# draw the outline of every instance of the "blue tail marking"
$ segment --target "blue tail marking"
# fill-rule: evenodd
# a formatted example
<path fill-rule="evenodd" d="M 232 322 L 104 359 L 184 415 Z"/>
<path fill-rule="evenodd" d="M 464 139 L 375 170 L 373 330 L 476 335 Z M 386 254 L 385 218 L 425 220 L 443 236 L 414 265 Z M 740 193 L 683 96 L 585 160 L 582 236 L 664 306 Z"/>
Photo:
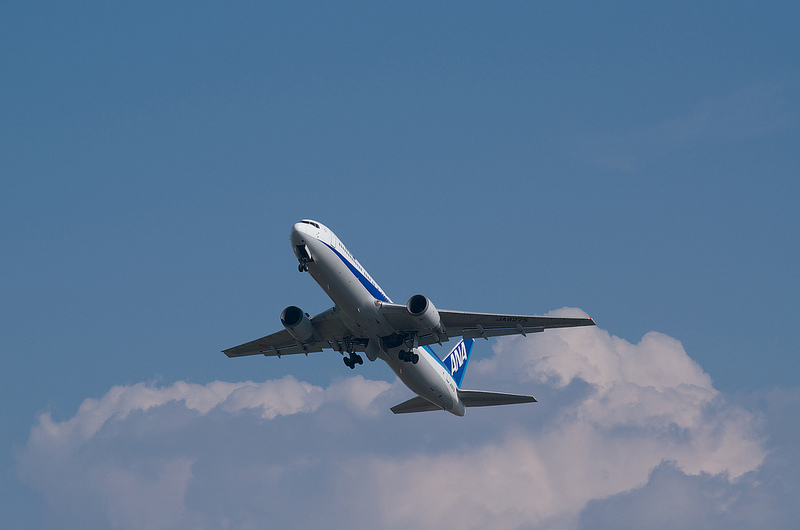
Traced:
<path fill-rule="evenodd" d="M 442 362 L 446 369 L 448 369 L 456 384 L 460 389 L 471 351 L 474 344 L 474 339 L 464 339 L 458 343 Z"/>

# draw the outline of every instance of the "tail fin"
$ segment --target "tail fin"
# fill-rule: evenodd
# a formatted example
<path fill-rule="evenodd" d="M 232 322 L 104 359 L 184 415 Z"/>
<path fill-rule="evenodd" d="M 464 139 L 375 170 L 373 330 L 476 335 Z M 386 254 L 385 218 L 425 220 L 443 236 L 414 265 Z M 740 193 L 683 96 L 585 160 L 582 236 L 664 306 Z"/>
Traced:
<path fill-rule="evenodd" d="M 455 346 L 451 352 L 447 355 L 443 361 L 444 366 L 448 369 L 456 384 L 460 388 L 472 348 L 474 343 L 474 339 L 463 339 Z"/>

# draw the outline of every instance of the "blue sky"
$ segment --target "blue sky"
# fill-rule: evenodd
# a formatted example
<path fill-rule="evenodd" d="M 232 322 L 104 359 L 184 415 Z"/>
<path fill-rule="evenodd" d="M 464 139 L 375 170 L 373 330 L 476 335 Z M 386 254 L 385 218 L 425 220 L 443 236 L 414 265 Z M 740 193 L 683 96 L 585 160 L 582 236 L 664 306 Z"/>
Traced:
<path fill-rule="evenodd" d="M 797 423 L 788 412 L 800 400 L 798 348 L 793 323 L 799 318 L 800 154 L 800 11 L 792 2 L 755 3 L 507 3 L 287 4 L 139 3 L 130 5 L 30 2 L 0 7 L 0 176 L 0 249 L 0 333 L 5 367 L 0 373 L 0 514 L 15 526 L 41 527 L 62 519 L 75 527 L 137 527 L 111 496 L 98 503 L 89 486 L 80 502 L 109 508 L 84 516 L 72 513 L 57 480 L 24 463 L 51 458 L 61 480 L 83 485 L 74 456 L 97 450 L 112 462 L 135 453 L 172 454 L 170 443 L 146 442 L 138 453 L 130 441 L 147 439 L 146 415 L 156 424 L 190 416 L 174 439 L 197 439 L 211 452 L 214 425 L 275 442 L 289 428 L 313 440 L 325 434 L 348 448 L 330 452 L 292 485 L 317 499 L 327 484 L 378 484 L 377 470 L 487 456 L 494 449 L 527 448 L 580 411 L 601 434 L 615 431 L 590 415 L 592 402 L 615 403 L 609 382 L 649 386 L 629 373 L 598 370 L 608 378 L 596 379 L 579 363 L 593 359 L 590 347 L 568 365 L 504 365 L 500 354 L 515 344 L 517 354 L 539 346 L 509 342 L 478 343 L 465 385 L 534 393 L 540 400 L 534 411 L 511 407 L 493 415 L 480 412 L 455 421 L 434 414 L 398 419 L 387 408 L 405 397 L 388 368 L 376 362 L 351 374 L 336 355 L 275 359 L 228 359 L 218 351 L 278 329 L 280 311 L 293 303 L 314 314 L 330 303 L 309 277 L 298 275 L 287 237 L 294 221 L 312 217 L 331 227 L 395 302 L 423 292 L 440 308 L 541 314 L 567 306 L 589 313 L 619 351 L 647 351 L 649 331 L 679 342 L 666 348 L 677 362 L 660 370 L 676 389 L 681 375 L 697 378 L 708 401 L 689 401 L 713 422 L 736 416 L 753 463 L 738 483 L 731 468 L 691 463 L 714 460 L 698 446 L 694 457 L 657 447 L 611 489 L 587 493 L 558 512 L 523 512 L 518 520 L 484 520 L 495 527 L 613 525 L 642 523 L 637 508 L 677 483 L 770 506 L 777 525 L 796 526 L 798 514 L 780 506 L 778 492 L 751 484 L 785 484 L 796 493 L 800 472 L 779 459 L 796 460 Z M 81 424 L 84 400 L 114 403 L 111 389 L 173 389 L 181 381 L 198 393 L 214 382 L 311 385 L 316 401 L 274 418 L 240 412 L 267 406 L 261 401 L 203 412 L 166 401 L 135 416 L 113 413 L 101 448 L 91 437 L 62 454 L 35 440 L 44 415 L 60 425 Z M 160 520 L 161 526 L 257 524 L 281 511 L 251 512 L 252 520 L 218 512 L 192 520 L 192 493 L 212 488 L 218 455 L 177 455 L 168 469 L 191 477 L 180 517 Z M 389 507 L 340 523 L 365 527 L 413 522 Z M 338 457 L 354 458 L 357 450 L 375 459 L 350 477 L 330 463 Z M 330 415 L 363 438 L 356 441 L 335 431 Z M 711 510 L 708 527 L 733 524 Z M 396 452 L 373 454 L 372 437 Z M 308 441 L 291 458 L 322 450 Z M 354 387 L 357 398 L 341 400 L 337 389 Z M 270 474 L 252 480 L 268 488 Z M 541 484 L 555 499 L 562 490 Z M 258 439 L 241 443 L 255 451 Z"/>

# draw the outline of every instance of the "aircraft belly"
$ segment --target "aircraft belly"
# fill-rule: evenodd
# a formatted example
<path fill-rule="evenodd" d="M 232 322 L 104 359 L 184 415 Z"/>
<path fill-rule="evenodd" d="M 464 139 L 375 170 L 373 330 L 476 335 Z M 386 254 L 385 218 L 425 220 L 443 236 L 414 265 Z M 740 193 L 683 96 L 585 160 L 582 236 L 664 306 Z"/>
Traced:
<path fill-rule="evenodd" d="M 349 317 L 349 321 L 353 323 L 356 329 L 351 329 L 355 334 L 366 337 L 391 335 L 394 331 L 387 323 L 384 316 L 380 313 L 373 297 L 342 261 L 340 257 L 324 244 L 314 241 L 310 245 L 315 256 L 315 263 L 309 265 L 309 272 L 337 306 Z"/>
<path fill-rule="evenodd" d="M 386 359 L 388 364 L 408 388 L 444 410 L 451 410 L 458 405 L 455 390 L 448 387 L 444 368 L 427 354 L 417 349 L 420 359 L 417 365 L 403 361 L 395 357 Z"/>

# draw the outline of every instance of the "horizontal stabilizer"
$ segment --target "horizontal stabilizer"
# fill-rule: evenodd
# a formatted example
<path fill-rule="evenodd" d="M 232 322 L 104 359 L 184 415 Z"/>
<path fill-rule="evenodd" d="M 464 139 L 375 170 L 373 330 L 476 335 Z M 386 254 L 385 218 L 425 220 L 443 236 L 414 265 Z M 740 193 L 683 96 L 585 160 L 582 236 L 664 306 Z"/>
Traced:
<path fill-rule="evenodd" d="M 524 403 L 534 402 L 538 401 L 532 396 L 516 394 L 512 394 L 486 391 L 468 390 L 462 390 L 458 389 L 458 395 L 465 407 L 477 407 Z"/>
<path fill-rule="evenodd" d="M 418 396 L 408 400 L 389 409 L 395 414 L 419 412 L 442 410 L 442 408 L 435 405 L 423 398 Z"/>

